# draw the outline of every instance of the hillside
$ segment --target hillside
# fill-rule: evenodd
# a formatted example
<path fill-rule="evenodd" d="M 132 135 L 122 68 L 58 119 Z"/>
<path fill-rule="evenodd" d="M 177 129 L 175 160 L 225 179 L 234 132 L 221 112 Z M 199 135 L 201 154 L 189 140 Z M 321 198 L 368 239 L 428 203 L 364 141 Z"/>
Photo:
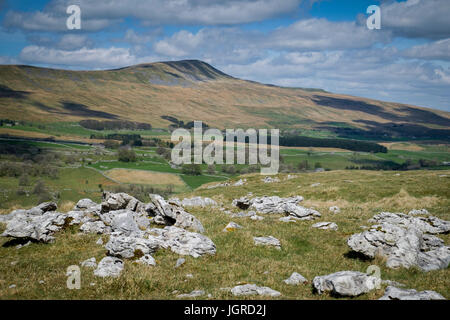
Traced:
<path fill-rule="evenodd" d="M 448 136 L 450 125 L 450 113 L 412 106 L 328 93 L 322 90 L 294 88 L 285 88 L 237 79 L 225 74 L 206 63 L 195 60 L 153 63 L 105 71 L 71 71 L 22 66 L 0 66 L 0 118 L 41 122 L 74 122 L 84 119 L 118 119 L 145 122 L 157 127 L 168 127 L 170 122 L 160 117 L 171 116 L 183 121 L 202 120 L 211 126 L 220 128 L 255 127 L 299 128 L 331 131 L 343 135 L 361 135 L 367 138 L 365 129 L 377 134 L 389 132 L 417 137 Z"/>

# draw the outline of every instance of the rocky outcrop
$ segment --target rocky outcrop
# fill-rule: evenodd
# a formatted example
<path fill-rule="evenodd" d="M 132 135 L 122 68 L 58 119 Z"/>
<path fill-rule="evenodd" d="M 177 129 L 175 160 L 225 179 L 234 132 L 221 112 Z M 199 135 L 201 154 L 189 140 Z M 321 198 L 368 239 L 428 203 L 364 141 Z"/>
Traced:
<path fill-rule="evenodd" d="M 214 255 L 216 252 L 216 246 L 209 238 L 203 235 L 172 226 L 161 229 L 151 229 L 149 238 L 160 243 L 162 248 L 169 248 L 175 253 L 183 255 L 189 255 L 195 258 L 197 258 L 203 255 Z"/>
<path fill-rule="evenodd" d="M 69 223 L 69 218 L 67 214 L 56 212 L 57 207 L 55 203 L 47 202 L 28 210 L 16 210 L 9 214 L 7 218 L 4 218 L 4 222 L 7 224 L 6 229 L 3 233 L 2 236 L 45 242 L 50 242 L 54 240 L 54 233 L 58 232 Z"/>
<path fill-rule="evenodd" d="M 156 218 L 153 220 L 157 223 L 168 225 L 172 225 L 188 229 L 192 229 L 193 231 L 203 233 L 204 229 L 200 221 L 192 215 L 186 211 L 174 201 L 165 201 L 161 196 L 157 195 L 150 195 L 152 203 L 148 204 L 146 208 L 147 212 L 152 216 Z"/>
<path fill-rule="evenodd" d="M 282 214 L 295 217 L 301 220 L 312 220 L 321 216 L 320 213 L 313 209 L 306 208 L 297 204 L 302 201 L 304 197 L 298 196 L 287 198 L 281 198 L 277 196 L 269 196 L 250 198 L 246 196 L 238 199 L 234 199 L 231 204 L 243 210 L 251 209 L 261 214 Z"/>
<path fill-rule="evenodd" d="M 108 251 L 108 255 L 122 258 L 129 259 L 137 257 L 138 258 L 143 256 L 147 254 L 151 254 L 155 252 L 162 246 L 161 242 L 157 239 L 152 238 L 150 239 L 146 239 L 141 236 L 125 236 L 119 232 L 111 234 L 109 242 L 104 246 Z"/>
<path fill-rule="evenodd" d="M 446 268 L 450 262 L 450 247 L 444 245 L 443 241 L 432 234 L 448 232 L 449 222 L 431 216 L 427 217 L 421 217 L 406 215 L 399 213 L 392 213 L 384 212 L 375 216 L 370 221 L 380 223 L 363 232 L 352 235 L 347 242 L 351 249 L 368 257 L 373 258 L 378 255 L 386 258 L 386 265 L 391 268 L 403 267 L 408 268 L 414 266 L 418 267 L 424 271 L 428 271 Z"/>
<path fill-rule="evenodd" d="M 378 287 L 381 283 L 381 279 L 376 277 L 367 275 L 367 274 L 355 271 L 342 271 L 324 276 L 318 276 L 313 279 L 313 287 L 318 294 L 322 294 L 326 292 L 336 296 L 347 296 L 354 297 L 368 292 Z"/>
<path fill-rule="evenodd" d="M 262 296 L 277 297 L 281 296 L 281 293 L 268 287 L 261 287 L 257 286 L 254 284 L 247 284 L 243 285 L 235 286 L 235 287 L 231 289 L 231 293 L 235 296 L 242 296 L 257 295 Z"/>
<path fill-rule="evenodd" d="M 438 293 L 434 291 L 427 290 L 419 292 L 413 289 L 400 289 L 392 286 L 388 286 L 385 291 L 384 296 L 378 300 L 447 300 L 443 296 Z"/>

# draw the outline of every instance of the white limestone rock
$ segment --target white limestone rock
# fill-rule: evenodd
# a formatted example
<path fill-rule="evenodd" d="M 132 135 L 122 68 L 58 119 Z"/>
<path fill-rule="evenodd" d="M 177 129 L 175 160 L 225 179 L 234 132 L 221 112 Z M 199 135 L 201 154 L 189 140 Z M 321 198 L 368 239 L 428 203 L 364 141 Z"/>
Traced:
<path fill-rule="evenodd" d="M 243 227 L 234 222 L 231 222 L 227 224 L 223 230 L 223 232 L 229 232 L 236 231 L 238 229 L 242 229 Z"/>
<path fill-rule="evenodd" d="M 285 283 L 289 285 L 298 285 L 298 284 L 307 282 L 307 279 L 302 276 L 302 275 L 296 272 L 293 272 L 289 278 L 284 280 Z"/>
<path fill-rule="evenodd" d="M 236 286 L 231 289 L 231 293 L 235 296 L 242 296 L 257 295 L 262 296 L 277 297 L 281 296 L 281 293 L 268 287 L 260 287 L 254 284 L 244 284 L 246 285 L 242 285 Z"/>
<path fill-rule="evenodd" d="M 96 270 L 94 271 L 94 275 L 100 277 L 119 277 L 124 267 L 124 264 L 122 260 L 114 257 L 108 257 L 110 256 L 103 258 L 98 265 Z"/>
<path fill-rule="evenodd" d="M 96 258 L 95 257 L 91 257 L 93 258 L 90 258 L 82 262 L 81 265 L 82 267 L 91 268 L 97 268 Z"/>
<path fill-rule="evenodd" d="M 254 237 L 254 244 L 258 246 L 260 245 L 265 246 L 272 246 L 276 248 L 277 249 L 281 249 L 281 244 L 279 240 L 272 236 L 268 236 L 266 237 Z"/>
<path fill-rule="evenodd" d="M 367 275 L 367 274 L 355 271 L 342 271 L 324 276 L 316 276 L 313 280 L 313 286 L 319 295 L 327 292 L 336 296 L 347 296 L 354 297 L 368 292 L 378 287 L 381 283 L 381 279 L 377 277 Z"/>
<path fill-rule="evenodd" d="M 336 223 L 332 222 L 318 222 L 320 223 L 313 224 L 312 227 L 324 230 L 333 230 L 337 231 L 338 229 L 338 227 Z"/>
<path fill-rule="evenodd" d="M 419 292 L 413 289 L 402 289 L 391 286 L 388 286 L 385 291 L 385 295 L 378 300 L 447 300 L 443 296 L 438 293 L 434 291 L 427 290 Z"/>

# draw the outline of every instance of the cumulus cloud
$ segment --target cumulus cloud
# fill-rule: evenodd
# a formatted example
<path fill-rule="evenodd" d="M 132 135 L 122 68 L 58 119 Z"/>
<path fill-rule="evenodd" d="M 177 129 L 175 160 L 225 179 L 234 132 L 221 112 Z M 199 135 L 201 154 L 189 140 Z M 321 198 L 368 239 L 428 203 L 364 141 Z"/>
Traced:
<path fill-rule="evenodd" d="M 408 0 L 401 2 L 389 2 L 381 5 L 382 23 L 382 28 L 386 28 L 394 31 L 396 35 L 413 38 L 441 39 L 450 37 L 450 6 L 448 0 Z"/>
<path fill-rule="evenodd" d="M 51 11 L 23 12 L 7 11 L 3 20 L 3 25 L 6 29 L 13 30 L 19 30 L 35 32 L 43 31 L 48 32 L 63 32 L 67 31 L 66 23 L 68 16 L 65 11 Z M 99 31 L 111 25 L 117 24 L 122 21 L 119 19 L 108 19 L 105 18 L 101 19 L 82 19 L 82 31 Z"/>
<path fill-rule="evenodd" d="M 79 68 L 82 67 L 95 69 L 108 68 L 113 68 L 127 66 L 137 63 L 138 59 L 130 53 L 130 49 L 112 47 L 110 48 L 97 48 L 93 49 L 83 48 L 76 50 L 63 50 L 36 46 L 32 45 L 24 48 L 20 54 L 20 59 L 26 63 L 50 65 L 57 65 L 70 66 Z"/>
<path fill-rule="evenodd" d="M 338 49 L 344 49 L 367 48 L 378 42 L 387 42 L 390 38 L 390 34 L 385 32 L 374 32 L 370 30 L 364 25 L 359 25 L 354 22 L 332 22 L 325 19 L 308 19 L 298 21 L 287 27 L 279 28 L 266 38 L 266 43 L 269 47 L 287 50 L 315 50 Z"/>
<path fill-rule="evenodd" d="M 121 22 L 126 18 L 137 18 L 145 25 L 177 24 L 212 25 L 228 25 L 254 22 L 294 12 L 302 0 L 286 0 L 282 1 L 274 0 L 186 0 L 179 1 L 151 0 L 52 0 L 42 11 L 32 12 L 22 12 L 8 11 L 2 24 L 9 29 L 19 29 L 29 31 L 66 31 L 66 8 L 70 5 L 75 4 L 80 6 L 82 14 L 82 29 L 86 31 L 97 31 Z"/>
<path fill-rule="evenodd" d="M 403 54 L 405 57 L 412 58 L 430 60 L 443 60 L 450 61 L 450 38 L 448 39 L 442 40 L 413 47 L 404 51 Z"/>

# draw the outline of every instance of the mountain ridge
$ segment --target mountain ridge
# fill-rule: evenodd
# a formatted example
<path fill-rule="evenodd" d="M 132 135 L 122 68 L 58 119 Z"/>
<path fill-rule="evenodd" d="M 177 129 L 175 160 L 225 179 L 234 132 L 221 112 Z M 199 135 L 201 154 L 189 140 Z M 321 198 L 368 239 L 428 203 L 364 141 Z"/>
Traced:
<path fill-rule="evenodd" d="M 414 130 L 419 133 L 421 128 L 445 130 L 450 129 L 450 113 L 443 111 L 397 103 L 387 102 L 332 93 L 317 89 L 281 87 L 233 77 L 200 60 L 183 60 L 158 62 L 100 71 L 72 71 L 20 65 L 0 66 L 0 118 L 46 122 L 59 121 L 79 121 L 85 119 L 120 119 L 150 123 L 156 127 L 167 127 L 170 123 L 161 116 L 172 116 L 184 121 L 201 120 L 216 128 L 250 127 L 318 129 L 325 127 L 332 130 L 343 127 L 358 130 L 391 130 L 397 126 L 419 127 Z"/>

